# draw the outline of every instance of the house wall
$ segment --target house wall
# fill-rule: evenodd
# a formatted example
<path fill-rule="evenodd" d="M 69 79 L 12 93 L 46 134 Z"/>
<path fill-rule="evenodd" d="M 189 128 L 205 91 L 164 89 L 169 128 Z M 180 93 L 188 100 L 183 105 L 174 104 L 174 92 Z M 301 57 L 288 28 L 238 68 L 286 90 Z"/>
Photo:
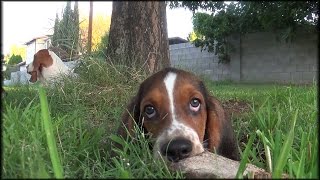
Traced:
<path fill-rule="evenodd" d="M 40 50 L 43 49 L 47 49 L 50 44 L 50 39 L 48 40 L 41 39 L 37 39 L 31 42 L 31 43 L 27 45 L 27 51 L 26 60 L 26 64 L 28 64 L 32 62 L 33 60 L 34 54 Z"/>
<path fill-rule="evenodd" d="M 34 40 L 33 42 L 32 42 L 29 44 L 27 46 L 26 63 L 26 64 L 30 64 L 33 60 L 33 57 L 35 53 L 36 44 Z"/>
<path fill-rule="evenodd" d="M 42 49 L 47 49 L 47 44 L 45 40 L 41 39 L 37 39 L 36 42 L 36 49 L 35 53 Z"/>

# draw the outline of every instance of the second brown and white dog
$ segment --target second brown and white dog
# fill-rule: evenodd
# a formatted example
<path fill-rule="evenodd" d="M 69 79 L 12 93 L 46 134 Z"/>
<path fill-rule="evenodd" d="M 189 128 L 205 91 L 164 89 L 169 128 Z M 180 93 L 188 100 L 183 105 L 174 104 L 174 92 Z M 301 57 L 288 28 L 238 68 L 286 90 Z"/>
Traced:
<path fill-rule="evenodd" d="M 170 161 L 177 161 L 201 153 L 206 149 L 212 152 L 216 152 L 221 155 L 234 160 L 239 160 L 239 156 L 231 123 L 220 102 L 214 97 L 209 95 L 202 81 L 194 75 L 185 71 L 172 68 L 168 68 L 156 73 L 145 80 L 140 86 L 139 90 L 128 106 L 122 117 L 124 126 L 120 126 L 118 133 L 122 136 L 126 136 L 127 128 L 131 134 L 134 134 L 134 121 L 147 134 L 155 141 L 152 146 L 155 158 L 161 156 Z"/>
<path fill-rule="evenodd" d="M 63 75 L 67 75 L 72 74 L 71 69 L 66 66 L 63 62 L 54 52 L 47 49 L 42 49 L 37 52 L 34 56 L 33 62 L 27 65 L 27 71 L 31 76 L 30 80 L 29 81 L 33 83 L 37 81 L 39 81 L 42 83 L 50 83 L 55 81 L 55 80 Z"/>

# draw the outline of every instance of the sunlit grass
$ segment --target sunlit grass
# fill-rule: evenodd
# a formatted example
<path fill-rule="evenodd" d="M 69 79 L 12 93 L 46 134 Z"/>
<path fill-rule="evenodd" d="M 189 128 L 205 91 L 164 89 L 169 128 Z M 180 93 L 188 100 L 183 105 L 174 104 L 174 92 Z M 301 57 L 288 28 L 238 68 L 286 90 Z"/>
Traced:
<path fill-rule="evenodd" d="M 169 171 L 164 162 L 153 159 L 152 154 L 148 148 L 146 139 L 141 133 L 137 133 L 136 141 L 124 140 L 115 135 L 116 129 L 120 124 L 120 116 L 129 99 L 134 95 L 140 83 L 144 80 L 145 76 L 132 69 L 108 65 L 104 62 L 95 59 L 83 61 L 82 65 L 75 70 L 80 74 L 79 79 L 65 79 L 63 83 L 46 88 L 49 114 L 52 122 L 52 129 L 57 146 L 58 158 L 63 169 L 63 177 L 70 178 L 170 178 L 184 177 L 180 172 L 173 173 Z M 283 172 L 294 178 L 318 178 L 318 132 L 317 85 L 303 86 L 265 84 L 232 84 L 231 82 L 217 83 L 206 81 L 208 90 L 222 101 L 233 99 L 247 102 L 251 107 L 250 111 L 240 115 L 233 114 L 232 119 L 242 156 L 243 162 L 247 161 L 272 172 L 273 177 L 279 177 Z M 40 100 L 37 85 L 18 85 L 11 87 L 5 87 L 6 95 L 3 104 L 3 157 L 2 178 L 42 178 L 55 177 L 47 142 L 41 111 Z M 124 150 L 115 150 L 119 157 L 110 157 L 112 140 L 126 145 Z M 247 146 L 249 138 L 256 134 L 251 146 Z M 249 147 L 245 152 L 245 147 Z"/>

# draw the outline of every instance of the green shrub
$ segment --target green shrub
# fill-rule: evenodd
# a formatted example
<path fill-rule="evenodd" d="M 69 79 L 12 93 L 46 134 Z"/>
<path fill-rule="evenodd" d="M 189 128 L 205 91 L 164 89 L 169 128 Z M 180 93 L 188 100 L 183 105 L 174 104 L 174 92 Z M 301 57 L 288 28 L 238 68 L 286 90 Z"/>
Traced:
<path fill-rule="evenodd" d="M 107 32 L 102 36 L 101 41 L 98 45 L 97 50 L 95 52 L 98 56 L 103 57 L 106 55 L 106 50 L 108 43 L 109 37 L 109 33 Z"/>
<path fill-rule="evenodd" d="M 9 59 L 8 64 L 11 65 L 15 65 L 21 62 L 22 62 L 22 58 L 21 55 L 18 55 L 12 54 L 10 58 Z"/>

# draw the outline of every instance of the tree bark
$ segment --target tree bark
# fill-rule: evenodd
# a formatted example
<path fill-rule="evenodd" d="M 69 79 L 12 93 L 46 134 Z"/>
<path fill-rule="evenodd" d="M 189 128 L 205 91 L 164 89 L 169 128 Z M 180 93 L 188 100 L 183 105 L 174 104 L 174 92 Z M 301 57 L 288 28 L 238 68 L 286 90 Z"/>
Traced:
<path fill-rule="evenodd" d="M 170 66 L 169 55 L 169 50 L 166 17 L 166 6 L 164 1 L 139 1 L 135 2 L 131 1 L 114 1 L 113 6 L 109 37 L 109 43 L 107 49 L 107 60 L 117 64 L 122 64 L 131 67 L 143 68 L 148 74 L 154 73 L 165 67 Z"/>

